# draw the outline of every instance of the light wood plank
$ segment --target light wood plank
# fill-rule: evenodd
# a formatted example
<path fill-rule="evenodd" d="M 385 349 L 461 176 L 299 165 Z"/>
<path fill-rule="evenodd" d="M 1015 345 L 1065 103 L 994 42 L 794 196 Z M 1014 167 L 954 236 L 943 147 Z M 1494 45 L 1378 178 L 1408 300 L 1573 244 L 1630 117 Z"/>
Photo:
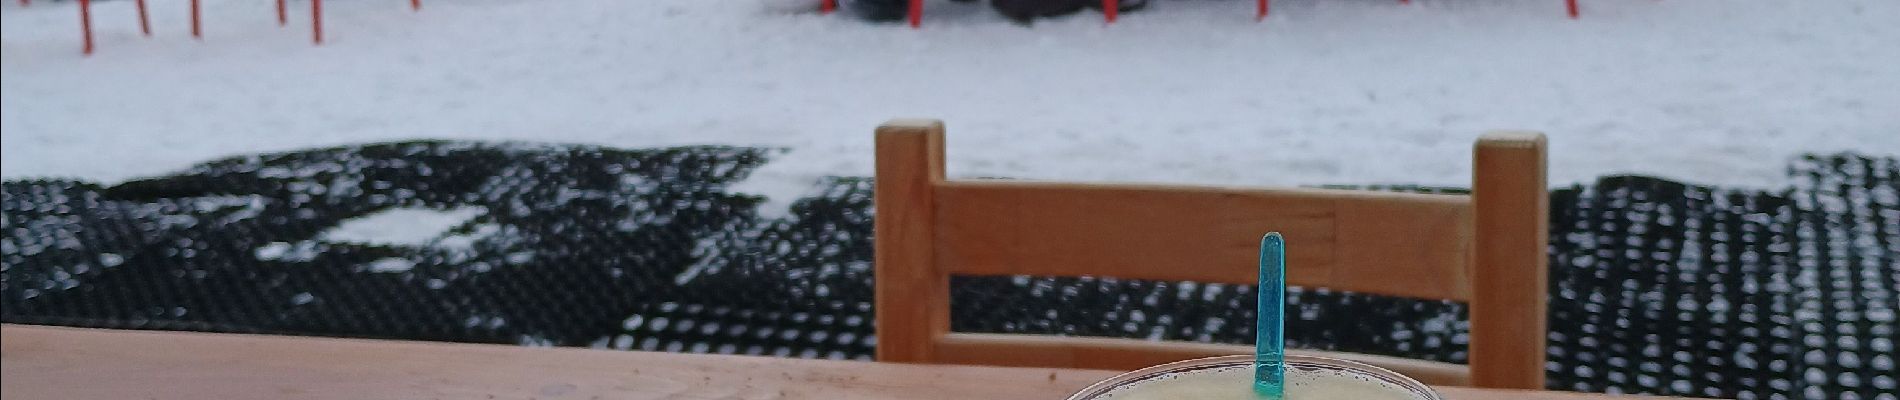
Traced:
<path fill-rule="evenodd" d="M 957 274 L 972 275 L 1114 276 L 1122 278 L 1237 283 L 1252 283 L 1255 279 L 1259 237 L 1269 231 L 1281 231 L 1289 244 L 1289 283 L 1296 285 L 1417 298 L 1465 300 L 1470 298 L 1467 265 L 1470 206 L 1466 196 L 1313 189 L 1246 189 L 1179 186 L 1017 182 L 1013 181 L 950 181 L 937 188 L 937 263 Z"/>
<path fill-rule="evenodd" d="M 940 361 L 955 364 L 1007 366 L 1043 366 L 1063 368 L 1079 365 L 1108 369 L 1132 370 L 1160 364 L 1190 359 L 1251 353 L 1251 347 L 1221 344 L 1149 341 L 1112 338 L 1001 334 L 951 333 L 940 338 L 938 344 L 942 351 Z"/>
<path fill-rule="evenodd" d="M 9 400 L 182 400 L 227 399 L 337 400 L 420 399 L 462 400 L 593 399 L 607 400 L 710 399 L 1056 400 L 1119 371 L 904 364 L 493 345 L 168 332 L 122 331 L 0 325 L 0 397 Z M 1601 400 L 1651 398 L 1537 391 L 1515 391 L 1438 386 L 1434 388 L 1448 400 Z"/>
<path fill-rule="evenodd" d="M 1545 387 L 1544 364 L 1546 359 L 1547 295 L 1548 196 L 1546 180 L 1546 143 L 1543 135 L 1532 133 L 1499 133 L 1483 136 L 1475 147 L 1473 201 L 1477 211 L 1475 229 L 1474 285 L 1478 288 L 1470 308 L 1471 335 L 1469 361 L 1474 371 L 1473 384 L 1484 387 L 1536 389 Z"/>
<path fill-rule="evenodd" d="M 8 325 L 0 329 L 0 397 L 9 400 L 211 400 L 215 399 L 340 400 L 455 400 L 850 399 L 884 400 L 1061 399 L 1087 385 L 1115 374 L 1111 371 L 947 366 L 733 356 L 467 344 L 51 328 Z"/>
<path fill-rule="evenodd" d="M 943 126 L 941 122 L 926 120 L 896 120 L 881 126 L 876 135 L 876 182 L 874 198 L 877 216 L 874 222 L 875 274 L 876 330 L 882 343 L 877 348 L 877 358 L 882 361 L 903 362 L 924 362 L 933 358 L 935 336 L 949 329 L 948 276 L 934 261 L 936 188 L 943 180 Z"/>
<path fill-rule="evenodd" d="M 1252 354 L 1253 346 L 1239 345 L 1090 337 L 1065 337 L 1036 335 L 950 333 L 939 340 L 940 361 L 949 363 L 1021 367 L 1037 366 L 1106 368 L 1131 370 L 1171 362 L 1207 357 Z M 1298 349 L 1289 349 L 1290 353 L 1357 361 L 1389 369 L 1431 385 L 1469 385 L 1469 370 L 1463 365 L 1375 355 Z"/>

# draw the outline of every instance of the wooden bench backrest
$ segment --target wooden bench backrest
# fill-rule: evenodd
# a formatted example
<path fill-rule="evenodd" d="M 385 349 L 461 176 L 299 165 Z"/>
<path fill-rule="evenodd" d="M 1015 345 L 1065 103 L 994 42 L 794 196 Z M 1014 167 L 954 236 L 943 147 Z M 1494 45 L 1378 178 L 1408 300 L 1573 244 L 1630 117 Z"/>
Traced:
<path fill-rule="evenodd" d="M 1543 137 L 1535 134 L 1492 134 L 1478 141 L 1473 196 L 1316 189 L 1272 189 L 1000 181 L 949 181 L 944 177 L 943 125 L 935 120 L 897 120 L 880 127 L 877 133 L 876 252 L 878 359 L 885 361 L 1124 369 L 1205 355 L 1245 353 L 1232 346 L 1122 340 L 949 333 L 948 280 L 951 275 L 1111 276 L 1116 278 L 1249 284 L 1255 281 L 1259 237 L 1267 231 L 1281 231 L 1288 241 L 1288 282 L 1293 285 L 1416 298 L 1456 300 L 1471 303 L 1471 373 L 1458 366 L 1400 365 L 1401 373 L 1422 374 L 1438 382 L 1541 389 L 1543 375 L 1546 211 Z"/>

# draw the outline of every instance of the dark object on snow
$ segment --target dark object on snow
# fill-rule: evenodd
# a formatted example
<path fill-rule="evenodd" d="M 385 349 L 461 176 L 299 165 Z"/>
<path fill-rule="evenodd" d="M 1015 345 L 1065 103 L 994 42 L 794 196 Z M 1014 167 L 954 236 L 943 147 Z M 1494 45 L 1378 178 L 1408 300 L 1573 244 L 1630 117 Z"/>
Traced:
<path fill-rule="evenodd" d="M 910 0 L 852 0 L 845 5 L 866 20 L 878 22 L 892 22 L 906 19 L 909 9 Z M 970 3 L 978 0 L 950 0 L 961 3 Z"/>
<path fill-rule="evenodd" d="M 1092 2 L 1099 4 L 1099 0 L 991 0 L 992 7 L 998 12 L 1008 18 L 1019 23 L 1029 23 L 1036 18 L 1060 16 L 1074 13 L 1088 8 Z"/>
<path fill-rule="evenodd" d="M 1117 3 L 1117 7 L 1118 12 L 1125 12 L 1136 11 L 1145 8 L 1150 0 L 1122 0 Z M 1100 1 L 1091 1 L 1088 7 L 1098 10 L 1103 10 L 1105 5 Z"/>
<path fill-rule="evenodd" d="M 909 0 L 850 0 L 845 7 L 865 20 L 880 22 L 900 21 L 906 18 L 908 10 Z"/>
<path fill-rule="evenodd" d="M 1038 18 L 1053 17 L 1067 15 L 1086 9 L 1102 10 L 1104 5 L 1101 0 L 991 0 L 992 7 L 1001 14 L 1010 19 L 1019 23 L 1027 24 Z M 1122 0 L 1117 5 L 1117 11 L 1122 12 L 1136 11 L 1144 8 L 1149 0 Z"/>
<path fill-rule="evenodd" d="M 778 219 L 757 214 L 761 199 L 728 190 L 774 151 L 720 146 L 625 151 L 596 147 L 411 141 L 223 159 L 174 175 L 111 186 L 60 180 L 4 181 L 0 211 L 0 322 L 98 327 L 239 332 L 579 346 L 625 349 L 867 359 L 873 352 L 871 180 L 832 178 Z M 1613 177 L 1551 193 L 1549 384 L 1552 389 L 1752 398 L 1881 398 L 1895 392 L 1896 288 L 1900 281 L 1900 163 L 1894 158 L 1836 155 L 1801 159 L 1789 167 L 1794 186 L 1774 192 L 1709 188 L 1644 177 Z M 1045 333 L 1247 343 L 1253 338 L 1252 286 L 1087 278 L 963 277 L 953 280 L 952 329 L 967 332 Z M 1465 361 L 1465 309 L 1461 304 L 1295 289 L 1288 294 L 1288 340 L 1299 346 L 1457 362 Z M 423 244 L 367 244 L 333 240 L 322 233 L 346 221 L 397 207 L 483 211 Z M 1435 191 L 1417 187 L 1374 187 L 1378 190 Z"/>
<path fill-rule="evenodd" d="M 1099 0 L 990 0 L 992 7 L 1006 17 L 1017 22 L 1026 24 L 1037 18 L 1061 16 L 1070 14 L 1086 9 L 1102 10 L 1104 4 Z M 892 22 L 904 20 L 908 15 L 910 0 L 850 0 L 845 6 L 864 19 L 879 22 Z M 1139 10 L 1146 7 L 1149 0 L 1123 0 L 1118 5 L 1118 11 L 1125 12 Z M 965 3 L 974 2 L 979 0 L 951 0 Z"/>

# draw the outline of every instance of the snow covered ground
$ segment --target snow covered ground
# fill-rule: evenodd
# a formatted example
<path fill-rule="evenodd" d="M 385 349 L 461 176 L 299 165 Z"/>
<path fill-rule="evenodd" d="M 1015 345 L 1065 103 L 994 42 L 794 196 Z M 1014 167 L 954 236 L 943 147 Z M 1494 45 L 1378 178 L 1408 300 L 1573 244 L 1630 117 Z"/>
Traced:
<path fill-rule="evenodd" d="M 871 175 L 873 126 L 890 117 L 921 116 L 948 120 L 950 175 L 1243 184 L 1396 183 L 1465 184 L 1472 140 L 1487 129 L 1530 129 L 1551 134 L 1553 186 L 1613 173 L 1643 173 L 1709 184 L 1776 187 L 1788 157 L 1803 152 L 1900 152 L 1900 0 L 1584 0 L 1584 18 L 1568 21 L 1555 0 L 1285 0 L 1265 24 L 1252 21 L 1250 1 L 1166 0 L 1106 28 L 1092 12 L 1022 28 L 979 6 L 932 0 L 922 31 L 809 12 L 817 0 L 427 0 L 421 13 L 399 0 L 330 1 L 326 5 L 327 45 L 309 46 L 307 2 L 294 0 L 291 27 L 277 27 L 268 0 L 205 0 L 206 36 L 201 43 L 188 37 L 185 0 L 151 0 L 156 38 L 139 38 L 131 1 L 100 1 L 94 6 L 99 52 L 90 58 L 79 55 L 76 3 L 41 1 L 23 9 L 10 1 L 0 9 L 0 169 L 5 178 L 74 177 L 111 182 L 169 172 L 227 155 L 396 139 L 445 138 L 585 143 L 627 147 L 691 144 L 768 145 L 792 149 L 746 185 L 779 200 L 804 194 L 821 175 Z"/>
<path fill-rule="evenodd" d="M 448 210 L 439 210 L 419 208 L 401 208 L 384 210 L 344 221 L 339 225 L 322 233 L 318 239 L 332 242 L 411 246 L 426 246 L 439 243 L 447 247 L 467 247 L 471 239 L 452 236 L 448 233 L 452 229 L 486 213 L 486 209 L 479 207 L 464 207 Z"/>

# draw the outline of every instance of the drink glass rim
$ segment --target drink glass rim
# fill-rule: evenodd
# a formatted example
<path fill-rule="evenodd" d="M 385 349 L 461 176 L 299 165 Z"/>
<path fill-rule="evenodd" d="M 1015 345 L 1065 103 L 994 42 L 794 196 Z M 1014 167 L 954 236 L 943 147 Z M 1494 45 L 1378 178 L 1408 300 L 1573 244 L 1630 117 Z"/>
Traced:
<path fill-rule="evenodd" d="M 1090 400 L 1130 383 L 1144 381 L 1165 374 L 1188 372 L 1245 365 L 1252 366 L 1255 357 L 1248 355 L 1230 355 L 1185 360 L 1152 366 L 1120 374 L 1095 383 L 1074 393 L 1067 400 Z M 1288 366 L 1304 365 L 1349 370 L 1391 383 L 1420 396 L 1418 400 L 1444 400 L 1432 388 L 1414 379 L 1387 369 L 1355 361 L 1318 356 L 1287 354 L 1284 358 Z"/>

